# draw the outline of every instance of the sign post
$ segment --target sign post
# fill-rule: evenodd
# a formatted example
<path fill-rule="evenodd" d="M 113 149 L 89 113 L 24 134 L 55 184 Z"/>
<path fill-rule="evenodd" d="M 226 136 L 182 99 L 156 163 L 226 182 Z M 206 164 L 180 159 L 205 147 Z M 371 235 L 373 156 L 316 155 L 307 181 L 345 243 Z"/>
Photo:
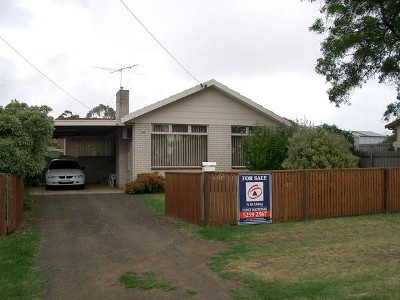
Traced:
<path fill-rule="evenodd" d="M 271 223 L 272 221 L 271 183 L 271 174 L 239 174 L 237 178 L 238 193 L 237 191 L 238 199 L 238 225 L 247 224 Z"/>

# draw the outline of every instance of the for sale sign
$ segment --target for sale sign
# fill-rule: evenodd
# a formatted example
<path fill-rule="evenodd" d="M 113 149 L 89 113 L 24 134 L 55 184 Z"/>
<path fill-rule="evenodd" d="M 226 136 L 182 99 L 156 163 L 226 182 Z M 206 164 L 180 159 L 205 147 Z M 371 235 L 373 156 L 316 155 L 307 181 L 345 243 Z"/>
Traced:
<path fill-rule="evenodd" d="M 272 222 L 271 207 L 271 174 L 239 174 L 237 178 L 238 182 L 238 224 L 247 224 L 268 223 Z"/>

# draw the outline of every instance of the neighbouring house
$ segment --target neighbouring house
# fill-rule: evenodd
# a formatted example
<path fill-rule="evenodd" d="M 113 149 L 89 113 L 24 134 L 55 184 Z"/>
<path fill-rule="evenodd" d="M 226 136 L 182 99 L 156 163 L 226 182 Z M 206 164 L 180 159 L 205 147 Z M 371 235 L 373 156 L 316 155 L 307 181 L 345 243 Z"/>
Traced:
<path fill-rule="evenodd" d="M 118 90 L 116 97 L 116 120 L 93 119 L 89 120 L 55 120 L 55 138 L 65 138 L 65 154 L 77 158 L 86 169 L 88 183 L 106 181 L 109 174 L 115 174 L 117 185 L 122 187 L 139 173 L 154 171 L 164 172 L 169 171 L 201 171 L 202 162 L 217 162 L 216 171 L 227 171 L 245 169 L 242 154 L 242 142 L 245 135 L 250 133 L 253 126 L 291 126 L 289 121 L 214 80 L 211 80 L 129 114 L 129 90 Z"/>
<path fill-rule="evenodd" d="M 396 138 L 396 140 L 393 144 L 395 151 L 398 151 L 400 148 L 400 119 L 398 119 L 390 123 L 385 126 L 386 129 L 392 130 Z"/>
<path fill-rule="evenodd" d="M 354 140 L 354 145 L 357 150 L 372 151 L 382 151 L 387 150 L 387 145 L 382 144 L 386 137 L 385 135 L 377 133 L 370 131 L 352 131 L 352 133 Z"/>

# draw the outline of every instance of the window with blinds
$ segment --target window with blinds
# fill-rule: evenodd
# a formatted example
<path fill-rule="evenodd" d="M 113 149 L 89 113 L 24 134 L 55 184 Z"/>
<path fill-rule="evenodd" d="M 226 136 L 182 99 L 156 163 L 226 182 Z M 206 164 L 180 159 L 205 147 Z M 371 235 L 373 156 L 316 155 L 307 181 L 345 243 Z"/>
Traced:
<path fill-rule="evenodd" d="M 152 128 L 151 145 L 151 164 L 152 168 L 163 168 L 196 167 L 200 167 L 204 161 L 207 161 L 208 144 L 207 143 L 207 126 L 203 125 L 162 124 L 153 124 Z"/>
<path fill-rule="evenodd" d="M 232 155 L 232 159 L 231 163 L 233 168 L 243 168 L 245 167 L 245 163 L 243 157 L 243 145 L 244 137 L 252 133 L 253 127 L 245 126 L 232 126 L 231 129 L 231 133 Z"/>

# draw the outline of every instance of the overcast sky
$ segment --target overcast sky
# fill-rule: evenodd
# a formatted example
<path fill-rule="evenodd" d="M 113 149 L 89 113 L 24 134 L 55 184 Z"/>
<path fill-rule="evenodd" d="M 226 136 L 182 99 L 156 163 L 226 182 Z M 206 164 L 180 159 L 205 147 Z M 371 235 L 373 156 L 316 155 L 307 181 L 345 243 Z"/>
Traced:
<path fill-rule="evenodd" d="M 309 32 L 308 28 L 319 15 L 318 5 L 298 0 L 271 1 L 261 0 L 145 0 L 123 0 L 128 7 L 175 57 L 201 82 L 214 79 L 278 114 L 289 119 L 306 119 L 316 124 L 326 123 L 335 124 L 344 130 L 368 130 L 386 134 L 382 115 L 387 105 L 397 96 L 394 88 L 378 84 L 376 80 L 353 93 L 350 99 L 352 105 L 338 108 L 328 101 L 326 91 L 328 87 L 323 77 L 315 73 L 314 67 L 319 54 L 321 37 Z M 122 73 L 122 86 L 130 91 L 130 112 L 199 84 L 176 64 L 132 16 L 119 0 L 0 0 L 0 35 L 34 65 L 84 105 L 73 99 L 56 87 L 19 56 L 7 44 L 0 40 L 0 107 L 15 99 L 33 105 L 47 105 L 53 108 L 52 116 L 56 117 L 67 109 L 84 118 L 89 109 L 101 103 L 115 108 L 115 96 L 120 84 L 119 72 L 113 73 L 100 68 L 118 69 L 135 64 L 139 66 Z"/>

